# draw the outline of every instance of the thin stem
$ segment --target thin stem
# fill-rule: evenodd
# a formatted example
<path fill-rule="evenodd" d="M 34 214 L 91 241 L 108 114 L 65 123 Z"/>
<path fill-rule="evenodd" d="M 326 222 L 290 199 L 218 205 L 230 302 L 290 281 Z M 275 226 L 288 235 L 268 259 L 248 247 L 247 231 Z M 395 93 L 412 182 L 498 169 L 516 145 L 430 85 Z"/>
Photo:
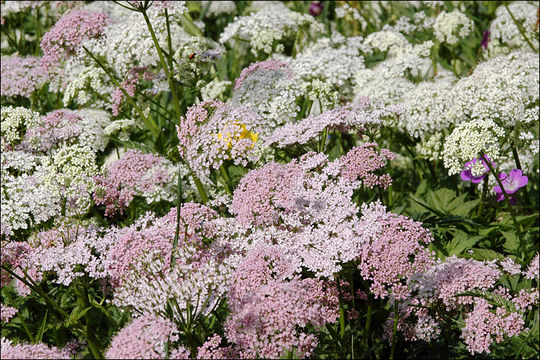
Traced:
<path fill-rule="evenodd" d="M 97 57 L 84 46 L 83 48 L 88 55 L 104 70 L 116 87 L 120 89 L 145 123 L 154 136 L 157 138 L 159 134 L 157 126 L 153 120 L 150 115 L 146 117 L 143 112 L 138 106 L 134 100 L 127 92 L 118 82 L 116 79 L 109 71 L 101 62 Z"/>
<path fill-rule="evenodd" d="M 339 279 L 340 278 L 336 277 L 336 281 L 338 288 L 338 292 L 339 306 L 340 316 L 339 320 L 340 324 L 340 333 L 341 339 L 343 339 L 345 334 L 345 315 L 343 303 L 342 298 L 342 291 Z"/>
<path fill-rule="evenodd" d="M 233 193 L 230 187 L 230 178 L 226 168 L 224 164 L 223 163 L 220 167 L 220 171 L 224 181 L 225 191 L 226 189 L 227 194 L 232 195 Z"/>
<path fill-rule="evenodd" d="M 481 156 L 487 166 L 489 167 L 490 171 L 495 178 L 503 193 L 505 201 L 508 207 L 520 242 L 521 252 L 523 259 L 525 255 L 525 245 L 522 234 L 520 225 L 517 222 L 514 210 L 510 202 L 510 198 L 505 189 L 500 179 L 492 165 L 490 161 L 487 160 L 485 155 L 481 153 Z"/>
<path fill-rule="evenodd" d="M 365 325 L 364 330 L 364 334 L 362 342 L 363 349 L 367 349 L 368 345 L 369 333 L 371 323 L 372 313 L 372 306 L 370 296 L 368 293 L 367 298 L 367 312 Z"/>
<path fill-rule="evenodd" d="M 189 172 L 193 179 L 202 202 L 205 204 L 207 203 L 209 199 L 206 191 L 204 186 L 201 181 L 194 172 L 189 165 L 190 164 L 186 162 L 186 166 L 188 167 Z"/>
<path fill-rule="evenodd" d="M 102 359 L 103 357 L 100 348 L 99 343 L 95 336 L 95 330 L 94 326 L 90 326 L 91 319 L 91 315 L 88 311 L 84 316 L 86 321 L 86 325 L 84 331 L 87 342 L 91 352 L 96 359 Z M 80 287 L 78 294 L 82 302 L 83 308 L 87 308 L 90 307 L 90 304 L 88 296 L 86 280 L 84 283 L 80 285 L 78 284 L 75 286 Z"/>
<path fill-rule="evenodd" d="M 179 238 L 180 224 L 181 215 L 182 195 L 181 176 L 181 172 L 180 163 L 179 166 L 178 174 L 177 191 L 177 207 L 176 226 L 175 235 L 173 243 L 173 250 L 171 256 L 171 271 L 173 267 L 175 262 L 175 255 L 174 251 L 177 247 Z"/>
<path fill-rule="evenodd" d="M 512 19 L 519 31 L 531 49 L 535 52 L 537 52 L 537 48 L 536 50 L 533 45 L 530 41 L 528 37 L 526 35 L 524 30 L 522 26 L 518 21 L 510 10 L 507 4 L 504 4 L 505 7 Z"/>
<path fill-rule="evenodd" d="M 150 33 L 160 60 L 163 69 L 167 78 L 172 95 L 173 99 L 173 104 L 175 108 L 176 114 L 179 120 L 183 116 L 180 108 L 179 103 L 174 84 L 172 80 L 172 50 L 171 41 L 169 20 L 167 10 L 165 9 L 166 20 L 167 28 L 167 41 L 169 49 L 169 54 L 168 58 L 169 62 L 169 67 L 165 59 L 161 47 L 156 36 L 153 28 L 147 14 L 145 9 L 140 13 L 142 13 Z"/>
<path fill-rule="evenodd" d="M 481 196 L 479 208 L 478 212 L 478 216 L 479 218 L 482 214 L 487 193 L 488 183 L 488 178 L 487 175 L 484 179 L 483 184 L 483 188 Z"/>
<path fill-rule="evenodd" d="M 398 315 L 399 317 L 398 310 L 398 301 L 396 300 L 395 299 L 394 308 L 393 330 L 392 337 L 392 343 L 391 347 L 390 360 L 394 360 L 395 351 L 397 340 L 397 335 Z"/>

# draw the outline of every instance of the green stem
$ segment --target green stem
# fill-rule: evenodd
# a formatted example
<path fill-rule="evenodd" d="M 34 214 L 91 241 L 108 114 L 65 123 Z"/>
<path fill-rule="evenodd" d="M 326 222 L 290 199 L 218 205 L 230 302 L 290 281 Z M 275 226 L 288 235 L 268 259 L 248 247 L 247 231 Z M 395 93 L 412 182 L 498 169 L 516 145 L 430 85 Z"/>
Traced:
<path fill-rule="evenodd" d="M 483 184 L 483 188 L 481 196 L 479 208 L 478 213 L 478 217 L 481 217 L 483 211 L 485 199 L 486 199 L 487 192 L 488 186 L 488 178 L 487 175 L 484 179 Z"/>
<path fill-rule="evenodd" d="M 326 127 L 323 131 L 321 140 L 319 144 L 319 147 L 318 152 L 323 152 L 327 137 L 328 137 L 328 130 Z"/>
<path fill-rule="evenodd" d="M 69 318 L 69 314 L 65 310 L 61 309 L 59 305 L 55 302 L 28 276 L 24 270 L 25 278 L 23 278 L 4 265 L 1 267 L 11 275 L 17 279 L 22 282 L 32 290 L 39 294 L 43 299 L 63 317 L 66 319 Z M 27 277 L 28 281 L 25 279 Z"/>
<path fill-rule="evenodd" d="M 339 279 L 336 275 L 336 281 L 338 289 L 339 308 L 340 314 L 339 323 L 340 321 L 340 333 L 341 339 L 343 339 L 345 334 L 345 314 L 342 297 L 342 290 Z"/>
<path fill-rule="evenodd" d="M 95 336 L 95 330 L 94 326 L 90 326 L 91 319 L 91 315 L 87 311 L 84 316 L 85 318 L 85 327 L 84 331 L 88 346 L 93 355 L 97 359 L 104 359 L 100 349 L 99 343 Z M 78 294 L 81 300 L 84 309 L 85 309 L 91 306 L 89 301 L 87 288 L 86 279 L 85 279 L 83 284 L 79 284 L 75 285 L 79 288 Z"/>
<path fill-rule="evenodd" d="M 159 136 L 159 132 L 157 126 L 153 120 L 150 115 L 146 117 L 143 112 L 138 106 L 134 100 L 127 92 L 119 83 L 106 67 L 102 64 L 100 60 L 95 57 L 84 45 L 83 48 L 88 55 L 104 70 L 116 87 L 120 89 L 126 97 L 127 99 L 136 111 L 152 133 L 156 138 Z"/>
<path fill-rule="evenodd" d="M 162 50 L 150 21 L 146 12 L 146 10 L 142 10 L 141 12 L 144 18 L 150 33 L 160 60 L 163 69 L 167 78 L 172 95 L 173 99 L 173 103 L 179 122 L 183 114 L 182 113 L 179 104 L 178 98 L 172 76 L 173 67 L 172 66 L 172 50 L 170 28 L 168 13 L 166 9 L 165 10 L 167 30 L 167 39 L 169 54 L 168 53 L 169 66 L 164 58 Z"/>
<path fill-rule="evenodd" d="M 525 245 L 522 234 L 520 226 L 517 221 L 514 210 L 510 202 L 510 198 L 497 174 L 490 161 L 487 160 L 485 155 L 481 154 L 482 158 L 489 168 L 491 173 L 495 178 L 500 188 L 503 193 L 505 201 L 509 210 L 520 242 L 521 253 L 523 259 L 525 255 Z"/>
<path fill-rule="evenodd" d="M 40 8 L 38 7 L 34 10 L 36 10 L 35 22 L 36 34 L 36 38 L 38 45 L 41 41 L 41 26 L 40 22 L 39 17 Z M 35 52 L 35 54 L 36 56 L 39 52 L 40 48 L 39 44 Z"/>
<path fill-rule="evenodd" d="M 398 318 L 399 314 L 398 313 L 398 302 L 399 301 L 395 300 L 394 309 L 393 329 L 392 338 L 392 343 L 391 347 L 390 360 L 393 360 L 395 355 L 395 351 L 397 340 L 397 332 Z"/>
<path fill-rule="evenodd" d="M 203 204 L 205 204 L 209 201 L 208 196 L 205 190 L 204 186 L 198 177 L 193 173 L 192 174 L 193 178 L 200 197 Z"/>
<path fill-rule="evenodd" d="M 230 187 L 230 178 L 226 168 L 224 164 L 223 163 L 220 167 L 220 171 L 224 181 L 225 191 L 226 189 L 227 194 L 232 195 L 233 193 Z"/>
<path fill-rule="evenodd" d="M 367 350 L 368 346 L 369 333 L 370 329 L 371 322 L 372 316 L 372 306 L 370 296 L 368 293 L 367 298 L 367 312 L 365 325 L 364 330 L 364 336 L 362 341 L 362 345 L 364 350 Z"/>
<path fill-rule="evenodd" d="M 181 174 L 181 170 L 180 165 L 179 163 L 178 177 L 177 188 L 177 211 L 176 222 L 177 222 L 176 226 L 175 235 L 173 243 L 173 250 L 171 256 L 171 271 L 175 263 L 175 255 L 174 251 L 177 247 L 178 245 L 180 226 L 181 213 L 182 197 Z"/>
<path fill-rule="evenodd" d="M 201 181 L 194 172 L 189 165 L 190 164 L 186 162 L 186 166 L 188 167 L 189 172 L 193 179 L 202 202 L 205 204 L 207 203 L 209 199 L 206 191 Z"/>
<path fill-rule="evenodd" d="M 526 35 L 524 30 L 522 26 L 517 20 L 513 14 L 510 10 L 507 4 L 504 4 L 505 7 L 512 19 L 514 23 L 525 40 L 531 49 L 535 52 L 537 52 L 537 51 Z"/>
<path fill-rule="evenodd" d="M 17 312 L 17 317 L 19 318 L 24 329 L 28 337 L 32 343 L 35 343 L 35 338 L 31 333 L 29 330 L 27 325 L 20 311 Z M 14 302 L 12 297 L 10 293 L 6 291 L 6 295 L 12 305 L 14 305 Z"/>

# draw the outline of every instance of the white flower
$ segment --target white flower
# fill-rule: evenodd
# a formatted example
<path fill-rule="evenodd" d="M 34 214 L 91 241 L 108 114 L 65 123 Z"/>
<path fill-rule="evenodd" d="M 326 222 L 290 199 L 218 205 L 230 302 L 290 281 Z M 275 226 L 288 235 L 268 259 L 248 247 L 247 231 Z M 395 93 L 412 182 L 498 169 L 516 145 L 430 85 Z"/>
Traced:
<path fill-rule="evenodd" d="M 448 170 L 450 175 L 456 174 L 463 170 L 463 165 L 467 162 L 482 155 L 487 155 L 491 161 L 497 161 L 500 153 L 500 149 L 499 140 L 504 137 L 505 133 L 503 129 L 496 124 L 493 120 L 476 120 L 468 122 L 460 123 L 445 140 L 442 156 L 444 161 L 444 165 Z"/>
<path fill-rule="evenodd" d="M 443 11 L 438 15 L 433 26 L 433 30 L 435 35 L 440 42 L 452 45 L 456 44 L 458 40 L 467 37 L 472 32 L 474 25 L 473 21 L 464 14 L 458 10 L 455 10 L 450 13 Z"/>
<path fill-rule="evenodd" d="M 282 11 L 266 10 L 261 11 L 248 16 L 236 17 L 234 22 L 229 24 L 224 30 L 220 37 L 220 42 L 223 44 L 228 43 L 233 45 L 239 40 L 248 41 L 251 47 L 251 52 L 256 56 L 260 53 L 270 54 L 279 50 L 283 51 L 283 46 L 278 47 L 284 43 L 292 43 L 297 33 L 300 28 L 308 28 L 316 24 L 312 16 L 304 14 L 300 14 L 284 8 Z"/>

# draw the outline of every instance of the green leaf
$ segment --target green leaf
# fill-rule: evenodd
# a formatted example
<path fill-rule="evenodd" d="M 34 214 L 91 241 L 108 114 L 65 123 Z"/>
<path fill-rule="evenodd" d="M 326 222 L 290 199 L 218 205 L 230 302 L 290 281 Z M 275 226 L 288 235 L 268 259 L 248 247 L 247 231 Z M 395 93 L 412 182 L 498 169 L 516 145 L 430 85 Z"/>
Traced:
<path fill-rule="evenodd" d="M 482 298 L 486 300 L 492 305 L 499 307 L 503 307 L 509 312 L 515 312 L 516 310 L 514 303 L 505 299 L 501 295 L 489 292 L 485 290 L 475 290 L 471 291 L 460 293 L 455 296 L 469 296 L 478 297 Z"/>
<path fill-rule="evenodd" d="M 459 206 L 461 203 L 461 206 L 464 202 L 465 197 L 466 199 L 467 194 L 462 194 L 460 195 L 447 203 L 443 203 L 443 209 L 447 210 L 449 212 L 454 213 L 453 210 Z"/>
<path fill-rule="evenodd" d="M 410 195 L 410 198 L 415 202 L 423 207 L 433 213 L 441 216 L 442 214 L 437 210 L 430 206 L 420 199 L 419 199 L 413 195 Z"/>
<path fill-rule="evenodd" d="M 189 14 L 190 13 L 185 13 L 181 15 L 181 22 L 184 29 L 189 35 L 199 37 L 203 36 L 203 32 L 195 25 Z"/>
<path fill-rule="evenodd" d="M 457 230 L 456 229 L 453 240 L 445 246 L 449 256 L 456 255 L 461 255 L 465 251 L 470 249 L 484 237 L 480 236 L 471 236 L 464 232 L 465 231 Z"/>
<path fill-rule="evenodd" d="M 36 333 L 35 341 L 36 343 L 40 343 L 42 342 L 43 334 L 44 334 L 47 322 L 47 320 L 48 310 L 47 310 L 44 315 L 42 323 L 37 334 Z"/>
<path fill-rule="evenodd" d="M 92 308 L 91 306 L 81 310 L 80 306 L 76 306 L 71 313 L 69 318 L 68 320 L 68 324 L 75 324 Z"/>
<path fill-rule="evenodd" d="M 471 254 L 466 254 L 468 255 L 464 257 L 469 257 L 478 260 L 482 261 L 483 260 L 488 260 L 503 259 L 504 257 L 505 256 L 495 251 L 489 249 L 473 248 Z"/>
<path fill-rule="evenodd" d="M 506 240 L 503 246 L 504 249 L 510 253 L 516 253 L 519 249 L 520 245 L 519 243 L 519 239 L 515 233 L 511 231 L 501 231 L 502 234 Z"/>
<path fill-rule="evenodd" d="M 453 199 L 457 197 L 454 191 L 450 189 L 445 188 L 441 188 L 436 190 L 435 192 L 429 192 L 427 199 L 429 200 L 431 199 L 430 205 L 432 205 L 438 209 L 441 210 L 447 209 L 447 205 L 451 203 Z"/>
<path fill-rule="evenodd" d="M 480 201 L 480 199 L 476 199 L 476 200 L 467 201 L 460 204 L 452 210 L 452 214 L 459 216 L 468 216 L 471 211 L 479 205 Z"/>

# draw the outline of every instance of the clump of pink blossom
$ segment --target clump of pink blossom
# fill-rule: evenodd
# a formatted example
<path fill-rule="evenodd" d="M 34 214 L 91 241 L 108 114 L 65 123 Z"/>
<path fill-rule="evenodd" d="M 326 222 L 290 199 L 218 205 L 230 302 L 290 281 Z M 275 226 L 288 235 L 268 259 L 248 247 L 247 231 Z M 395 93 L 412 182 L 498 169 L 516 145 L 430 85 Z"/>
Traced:
<path fill-rule="evenodd" d="M 377 143 L 365 143 L 352 149 L 345 155 L 340 158 L 343 165 L 342 174 L 346 179 L 353 180 L 360 178 L 367 187 L 372 188 L 377 185 L 385 189 L 392 184 L 392 180 L 389 174 L 379 175 L 375 174 L 376 170 L 383 168 L 387 165 L 387 161 L 395 159 L 395 155 L 388 149 L 381 149 L 379 154 L 376 150 Z"/>
<path fill-rule="evenodd" d="M 113 286 L 118 286 L 121 282 L 122 278 L 128 274 L 135 260 L 145 253 L 153 251 L 159 251 L 165 258 L 170 257 L 175 230 L 176 226 L 172 219 L 166 217 L 162 218 L 157 218 L 149 213 L 138 219 L 133 225 L 126 228 L 111 230 L 107 236 L 114 238 L 111 240 L 112 245 L 107 256 L 107 270 L 110 276 Z"/>
<path fill-rule="evenodd" d="M 124 277 L 128 275 L 137 259 L 148 253 L 157 252 L 165 259 L 171 259 L 172 246 L 176 228 L 176 208 L 174 208 L 164 217 L 158 218 L 149 213 L 139 219 L 131 226 L 120 229 L 111 229 L 105 238 L 111 245 L 104 261 L 113 286 L 121 285 Z M 216 216 L 215 212 L 203 205 L 192 203 L 182 204 L 180 222 L 179 244 L 190 243 L 200 248 L 204 236 L 211 236 L 212 228 L 208 221 Z M 163 270 L 168 269 L 170 261 L 165 261 Z"/>
<path fill-rule="evenodd" d="M 222 339 L 219 335 L 215 334 L 200 347 L 199 347 L 197 355 L 197 359 L 233 359 L 244 358 L 241 354 L 241 352 L 231 346 L 221 346 Z"/>
<path fill-rule="evenodd" d="M 252 244 L 269 243 L 278 244 L 286 248 L 288 253 L 299 259 L 302 265 L 315 273 L 317 277 L 331 277 L 341 269 L 342 264 L 357 258 L 363 243 L 361 227 L 357 217 L 358 207 L 352 200 L 353 193 L 359 186 L 361 182 L 347 180 L 340 176 L 341 161 L 328 162 L 328 155 L 310 152 L 286 165 L 268 164 L 259 170 L 253 170 L 242 179 L 234 195 L 231 210 L 244 225 L 265 225 L 264 229 L 252 232 L 249 236 Z"/>
<path fill-rule="evenodd" d="M 2 304 L 0 304 L 0 317 L 2 321 L 7 322 L 18 312 L 18 309 L 10 306 L 5 306 Z"/>
<path fill-rule="evenodd" d="M 236 80 L 235 86 L 235 90 L 239 89 L 242 85 L 243 81 L 248 77 L 248 75 L 258 70 L 280 70 L 286 73 L 291 79 L 294 75 L 290 69 L 288 63 L 282 61 L 268 60 L 264 60 L 266 61 L 256 62 L 252 64 L 248 67 L 243 69 L 240 75 Z"/>
<path fill-rule="evenodd" d="M 251 171 L 244 176 L 235 190 L 231 210 L 233 214 L 237 215 L 237 219 L 243 224 L 264 225 L 276 224 L 279 219 L 278 214 L 279 211 L 285 211 L 294 206 L 293 191 L 293 185 L 303 173 L 299 164 L 295 160 L 285 165 L 272 162 L 265 165 L 262 168 Z"/>
<path fill-rule="evenodd" d="M 226 322 L 227 339 L 235 343 L 246 357 L 280 358 L 288 351 L 292 351 L 294 346 L 296 355 L 302 357 L 311 355 L 317 344 L 316 337 L 302 329 L 309 325 L 320 328 L 326 324 L 336 321 L 338 314 L 338 300 L 336 286 L 317 279 L 301 279 L 298 275 L 288 279 L 283 278 L 291 275 L 295 263 L 287 264 L 291 259 L 285 256 L 285 252 L 278 247 L 264 246 L 250 251 L 243 262 L 239 265 L 231 282 L 229 298 L 230 315 Z"/>
<path fill-rule="evenodd" d="M 105 215 L 111 217 L 118 213 L 123 214 L 124 210 L 131 202 L 135 196 L 143 196 L 147 197 L 147 201 L 152 199 L 152 195 L 158 199 L 167 195 L 161 193 L 163 188 L 173 182 L 173 178 L 167 167 L 167 160 L 155 154 L 145 154 L 138 150 L 130 150 L 121 156 L 122 157 L 106 167 L 103 175 L 97 175 L 93 177 L 96 187 L 93 197 L 97 205 L 106 205 Z"/>
<path fill-rule="evenodd" d="M 368 205 L 363 205 L 361 223 L 365 245 L 361 248 L 358 267 L 361 272 L 363 278 L 372 282 L 370 288 L 375 297 L 385 298 L 391 291 L 395 299 L 399 300 L 407 298 L 410 291 L 404 281 L 413 274 L 425 271 L 430 268 L 434 261 L 433 255 L 427 250 L 427 246 L 433 239 L 429 231 L 423 228 L 422 224 L 406 217 L 387 212 L 385 207 L 379 203 Z"/>
<path fill-rule="evenodd" d="M 255 112 L 247 107 L 230 105 L 214 100 L 207 100 L 189 108 L 185 118 L 181 119 L 181 126 L 176 126 L 180 145 L 178 147 L 180 154 L 203 183 L 210 183 L 210 171 L 219 169 L 225 160 L 230 160 L 236 165 L 246 166 L 249 162 L 256 162 L 260 157 L 260 142 L 259 135 L 265 127 L 263 119 Z"/>
<path fill-rule="evenodd" d="M 2 57 L 1 66 L 1 71 L 0 94 L 3 96 L 15 96 L 17 95 L 29 98 L 35 90 L 40 89 L 49 78 L 49 74 L 39 67 L 40 59 L 35 57 L 28 57 L 10 56 L 8 57 Z"/>
<path fill-rule="evenodd" d="M 540 257 L 540 253 L 537 253 L 535 257 L 532 259 L 526 272 L 524 272 L 524 276 L 527 278 L 532 280 L 536 279 L 538 283 L 539 275 Z"/>
<path fill-rule="evenodd" d="M 524 330 L 525 324 L 522 315 L 516 312 L 510 312 L 502 307 L 496 307 L 496 309 L 484 299 L 478 298 L 477 297 L 473 311 L 469 314 L 465 320 L 465 326 L 462 330 L 462 337 L 470 353 L 474 355 L 476 353 L 490 353 L 490 346 L 494 341 L 498 343 L 502 342 L 507 337 L 517 336 Z"/>
<path fill-rule="evenodd" d="M 68 140 L 75 138 L 81 134 L 82 130 L 81 122 L 82 117 L 73 111 L 66 109 L 59 110 L 56 110 L 42 117 L 42 121 L 39 125 L 28 129 L 25 136 L 31 147 L 39 151 L 45 152 L 49 150 L 59 143 L 67 144 Z"/>
<path fill-rule="evenodd" d="M 41 60 L 41 65 L 46 69 L 60 65 L 60 61 L 64 58 L 75 54 L 75 53 L 84 41 L 91 38 L 97 38 L 102 34 L 103 30 L 107 23 L 108 17 L 105 13 L 93 12 L 82 10 L 76 10 L 68 13 L 61 17 L 56 23 L 42 38 L 41 45 L 44 55 Z"/>
<path fill-rule="evenodd" d="M 121 86 L 126 92 L 129 96 L 134 97 L 136 90 L 136 86 L 142 75 L 145 79 L 149 79 L 150 75 L 146 70 L 149 67 L 146 66 L 142 67 L 134 67 L 129 71 L 121 85 Z M 119 116 L 120 108 L 124 100 L 125 96 L 124 92 L 120 88 L 116 88 L 112 96 L 112 114 L 115 116 Z"/>
<path fill-rule="evenodd" d="M 416 274 L 412 280 L 411 285 L 418 293 L 415 298 L 419 305 L 428 305 L 440 300 L 448 311 L 454 310 L 461 305 L 473 304 L 475 299 L 471 296 L 456 296 L 464 291 L 481 290 L 488 290 L 494 287 L 501 273 L 494 261 L 480 261 L 472 259 L 465 259 L 452 256 L 428 269 L 423 273 Z"/>
<path fill-rule="evenodd" d="M 178 331 L 175 325 L 170 320 L 151 315 L 144 315 L 133 320 L 132 323 L 123 328 L 119 333 L 114 336 L 108 349 L 104 356 L 109 359 L 143 359 L 166 358 L 165 346 L 168 341 L 175 342 L 178 338 Z M 173 358 L 182 359 L 189 359 L 189 353 L 183 348 L 177 352 Z"/>
<path fill-rule="evenodd" d="M 385 106 L 379 103 L 370 101 L 366 98 L 363 102 L 346 105 L 340 108 L 329 110 L 318 115 L 308 117 L 297 123 L 289 123 L 275 130 L 266 140 L 266 145 L 282 148 L 295 144 L 300 145 L 309 144 L 316 147 L 318 143 L 317 139 L 321 133 L 326 129 L 331 131 L 333 130 L 346 131 L 354 129 L 362 131 L 367 126 L 380 126 L 388 118 L 394 117 L 402 114 L 404 110 L 402 106 L 398 105 Z"/>
<path fill-rule="evenodd" d="M 31 250 L 30 245 L 26 242 L 9 242 L 5 243 L 2 243 L 1 260 L 1 266 L 9 266 L 13 270 L 26 264 L 26 259 Z M 12 279 L 10 274 L 2 268 L 0 271 L 1 273 L 1 287 L 7 286 Z"/>
<path fill-rule="evenodd" d="M 87 227 L 67 222 L 52 229 L 40 232 L 34 235 L 29 239 L 32 249 L 28 256 L 27 263 L 28 270 L 37 274 L 52 273 L 56 276 L 50 278 L 53 282 L 67 286 L 77 278 L 85 275 L 95 279 L 104 279 L 107 275 L 106 271 L 105 256 L 111 246 L 110 239 L 100 237 L 99 228 L 92 226 Z"/>
<path fill-rule="evenodd" d="M 67 349 L 59 349 L 55 347 L 50 347 L 44 343 L 34 344 L 14 344 L 9 340 L 3 337 L 1 339 L 1 355 L 2 359 L 68 359 L 72 357 L 72 353 Z"/>

